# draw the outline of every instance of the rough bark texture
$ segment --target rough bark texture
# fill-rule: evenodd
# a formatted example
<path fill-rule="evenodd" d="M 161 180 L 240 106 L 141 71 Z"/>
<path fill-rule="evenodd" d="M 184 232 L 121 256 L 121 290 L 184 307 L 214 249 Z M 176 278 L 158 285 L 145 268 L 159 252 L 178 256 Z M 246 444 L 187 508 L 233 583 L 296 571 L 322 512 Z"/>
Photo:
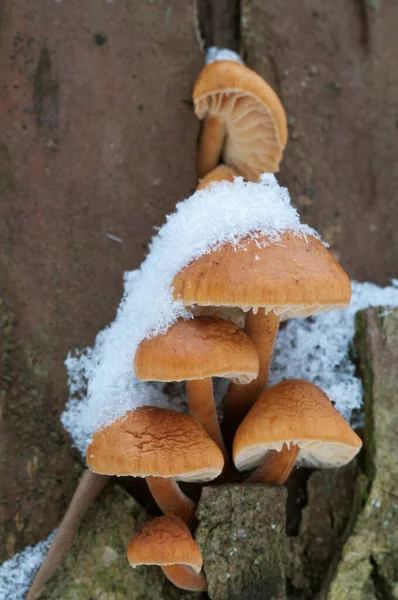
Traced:
<path fill-rule="evenodd" d="M 331 565 L 335 565 L 362 501 L 362 493 L 366 488 L 367 479 L 363 474 L 359 474 L 357 460 L 342 468 L 330 470 L 313 472 L 309 477 L 305 486 L 306 502 L 301 514 L 298 534 L 286 537 L 286 553 L 287 557 L 286 570 L 289 596 L 303 600 L 312 600 L 317 596 L 331 569 Z M 296 496 L 298 491 L 297 487 L 293 490 Z"/>
<path fill-rule="evenodd" d="M 322 596 L 328 600 L 339 600 L 346 597 L 352 600 L 369 600 L 392 599 L 398 597 L 398 466 L 396 454 L 398 446 L 398 421 L 396 417 L 398 402 L 398 310 L 370 308 L 357 314 L 357 344 L 360 368 L 365 389 L 365 434 L 366 470 L 372 480 L 369 489 L 363 495 L 364 507 L 343 550 L 342 557 L 329 591 Z"/>
<path fill-rule="evenodd" d="M 128 544 L 133 534 L 146 518 L 144 512 L 130 496 L 119 487 L 113 486 L 102 494 L 88 512 L 80 527 L 72 545 L 62 565 L 49 581 L 40 596 L 41 600 L 85 600 L 97 598 L 103 600 L 177 600 L 199 599 L 202 595 L 180 591 L 169 582 L 158 567 L 141 567 L 133 570 L 129 565 L 126 554 Z"/>
<path fill-rule="evenodd" d="M 280 96 L 286 109 L 290 126 L 289 142 L 281 166 L 280 180 L 288 186 L 302 216 L 306 221 L 319 230 L 352 278 L 386 284 L 391 277 L 395 277 L 398 260 L 398 204 L 395 199 L 398 177 L 398 136 L 397 132 L 398 76 L 396 61 L 398 50 L 398 13 L 396 3 L 376 0 L 336 0 L 329 2 L 314 0 L 266 2 L 262 0 L 241 0 L 241 40 L 242 52 L 248 64 L 268 80 Z"/>
<path fill-rule="evenodd" d="M 195 536 L 202 552 L 209 596 L 213 600 L 283 600 L 285 595 L 284 552 L 286 491 L 282 486 L 243 485 L 225 485 L 203 489 L 197 513 L 199 523 Z"/>
<path fill-rule="evenodd" d="M 0 6 L 0 71 L 2 84 L 0 92 L 0 303 L 0 350 L 3 363 L 0 393 L 1 408 L 0 435 L 0 561 L 47 536 L 59 521 L 74 490 L 80 470 L 59 419 L 67 394 L 64 360 L 69 350 L 91 344 L 97 332 L 113 319 L 122 293 L 123 271 L 139 266 L 156 225 L 160 224 L 176 202 L 188 196 L 195 188 L 195 159 L 198 124 L 190 104 L 192 85 L 204 61 L 194 33 L 191 2 L 156 0 L 150 2 L 63 0 L 40 3 L 29 0 L 14 0 Z M 110 239 L 106 234 L 116 235 L 123 243 Z"/>

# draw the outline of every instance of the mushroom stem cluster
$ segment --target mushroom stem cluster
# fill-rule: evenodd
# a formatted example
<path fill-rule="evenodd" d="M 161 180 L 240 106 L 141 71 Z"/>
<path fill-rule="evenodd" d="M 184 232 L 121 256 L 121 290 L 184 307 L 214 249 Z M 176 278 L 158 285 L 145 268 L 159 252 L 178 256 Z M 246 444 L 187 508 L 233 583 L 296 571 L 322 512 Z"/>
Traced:
<path fill-rule="evenodd" d="M 207 586 L 202 569 L 202 557 L 193 537 L 196 504 L 179 488 L 179 481 L 203 483 L 217 479 L 230 459 L 222 435 L 213 393 L 213 377 L 222 377 L 231 381 L 224 403 L 225 416 L 223 430 L 233 443 L 233 459 L 238 471 L 253 471 L 247 482 L 282 485 L 296 464 L 321 468 L 341 466 L 350 461 L 360 449 L 362 443 L 320 388 L 304 380 L 286 380 L 268 389 L 268 374 L 281 318 L 307 317 L 320 311 L 344 308 L 350 302 L 351 288 L 348 276 L 312 230 L 313 235 L 281 227 L 277 236 L 262 230 L 249 231 L 237 241 L 218 244 L 183 267 L 169 283 L 173 299 L 190 312 L 190 318 L 180 318 L 164 332 L 142 340 L 132 358 L 135 375 L 140 381 L 186 382 L 189 415 L 153 406 L 142 406 L 103 426 L 95 432 L 87 450 L 87 464 L 92 472 L 105 477 L 95 480 L 90 473 L 83 481 L 92 481 L 92 487 L 81 500 L 79 491 L 64 520 L 69 530 L 65 538 L 63 525 L 49 554 L 53 566 L 65 545 L 58 543 L 61 538 L 68 540 L 87 504 L 111 475 L 144 477 L 153 496 L 164 516 L 152 520 L 133 536 L 128 548 L 130 566 L 157 564 L 175 585 L 187 590 L 204 591 Z M 224 181 L 233 182 L 237 175 L 255 183 L 262 173 L 277 172 L 287 140 L 287 124 L 285 112 L 277 96 L 267 83 L 244 65 L 230 60 L 219 60 L 205 67 L 198 77 L 193 94 L 195 113 L 203 123 L 198 149 L 198 192 Z M 38 589 L 36 581 L 28 598 Z M 51 574 L 44 562 L 45 577 Z"/>

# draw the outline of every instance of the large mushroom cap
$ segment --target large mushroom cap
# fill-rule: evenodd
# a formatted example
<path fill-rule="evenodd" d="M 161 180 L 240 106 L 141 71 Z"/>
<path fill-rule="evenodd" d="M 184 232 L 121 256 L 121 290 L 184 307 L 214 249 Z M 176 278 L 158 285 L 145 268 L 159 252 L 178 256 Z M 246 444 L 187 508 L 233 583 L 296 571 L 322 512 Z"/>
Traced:
<path fill-rule="evenodd" d="M 190 567 L 197 573 L 201 572 L 202 564 L 202 558 L 200 550 L 193 538 L 188 528 L 181 519 L 171 516 L 164 516 L 156 518 L 145 524 L 141 531 L 137 532 L 129 543 L 127 554 L 129 562 L 132 567 L 136 567 L 142 565 L 156 565 L 160 566 L 179 565 L 183 564 Z"/>
<path fill-rule="evenodd" d="M 192 417 L 170 410 L 154 407 L 141 407 L 136 410 L 128 413 L 110 425 L 98 430 L 94 435 L 87 450 L 86 458 L 89 468 L 96 473 L 109 475 L 145 477 L 149 476 L 170 477 L 184 481 L 208 481 L 217 477 L 222 471 L 224 463 L 222 452 L 207 434 L 197 420 Z"/>
<path fill-rule="evenodd" d="M 225 134 L 222 156 L 225 163 L 234 165 L 247 179 L 256 181 L 263 172 L 277 172 L 287 140 L 287 122 L 285 112 L 278 97 L 269 85 L 253 71 L 236 61 L 216 61 L 205 67 L 201 72 L 194 86 L 193 97 L 196 115 L 201 119 L 208 117 L 216 117 L 223 120 Z M 206 173 L 200 173 L 201 177 Z"/>
<path fill-rule="evenodd" d="M 141 342 L 135 354 L 134 364 L 137 377 L 144 381 L 173 381 L 196 380 L 216 376 L 227 378 L 246 384 L 258 376 L 259 360 L 255 347 L 246 334 L 233 323 L 216 317 L 201 317 L 187 320 L 180 320 L 169 328 L 167 332 Z"/>
<path fill-rule="evenodd" d="M 339 467 L 349 462 L 360 450 L 362 443 L 360 439 L 334 407 L 326 395 L 318 386 L 303 380 L 286 380 L 264 391 L 238 428 L 233 442 L 233 455 L 235 464 L 240 471 L 248 470 L 261 464 L 266 454 L 272 450 L 280 451 L 284 445 L 296 444 L 300 449 L 297 461 L 300 465 L 325 468 Z"/>
<path fill-rule="evenodd" d="M 285 315 L 291 317 L 303 317 L 325 310 L 345 308 L 349 303 L 351 296 L 351 285 L 347 274 L 320 241 L 311 235 L 301 236 L 288 231 L 282 234 L 279 240 L 275 241 L 264 236 L 253 239 L 248 237 L 242 240 L 235 246 L 229 243 L 200 257 L 179 272 L 172 281 L 174 298 L 182 301 L 185 306 L 199 306 L 240 307 L 246 311 L 252 308 L 264 307 L 266 312 L 273 310 L 276 315 Z"/>
<path fill-rule="evenodd" d="M 229 165 L 221 164 L 216 167 L 216 168 L 209 172 L 206 176 L 202 178 L 196 189 L 200 190 L 204 189 L 208 187 L 213 183 L 224 181 L 234 182 L 235 177 L 239 177 L 239 173 Z"/>

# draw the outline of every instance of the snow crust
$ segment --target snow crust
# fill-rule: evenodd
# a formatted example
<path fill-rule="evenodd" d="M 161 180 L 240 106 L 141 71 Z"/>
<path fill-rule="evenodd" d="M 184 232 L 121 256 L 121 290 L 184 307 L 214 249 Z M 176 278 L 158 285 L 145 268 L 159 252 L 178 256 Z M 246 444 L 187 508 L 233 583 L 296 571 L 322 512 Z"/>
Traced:
<path fill-rule="evenodd" d="M 350 357 L 350 347 L 355 331 L 354 317 L 357 311 L 371 306 L 398 307 L 398 280 L 393 280 L 391 286 L 383 288 L 371 283 L 352 282 L 352 299 L 349 307 L 343 310 L 321 313 L 308 319 L 292 319 L 279 331 L 270 372 L 270 385 L 287 378 L 301 378 L 306 379 L 320 386 L 334 403 L 337 409 L 348 421 L 352 417 L 352 413 L 362 405 L 363 393 L 362 381 L 355 376 L 355 366 Z"/>
<path fill-rule="evenodd" d="M 56 532 L 55 531 L 44 541 L 40 542 L 34 546 L 27 546 L 23 551 L 0 565 L 0 600 L 23 600 L 50 546 Z"/>
<path fill-rule="evenodd" d="M 123 298 L 118 309 L 115 321 L 98 334 L 94 347 L 68 356 L 65 362 L 69 376 L 70 400 L 61 418 L 63 425 L 72 437 L 74 445 L 84 453 L 90 439 L 95 430 L 114 421 L 128 411 L 143 405 L 167 405 L 168 401 L 158 385 L 140 383 L 134 375 L 133 360 L 136 349 L 142 339 L 166 330 L 180 317 L 188 318 L 192 316 L 180 303 L 173 300 L 171 286 L 174 276 L 192 260 L 227 242 L 238 245 L 240 239 L 247 236 L 268 235 L 270 240 L 278 240 L 283 232 L 288 231 L 305 239 L 306 234 L 319 237 L 315 231 L 300 222 L 297 211 L 292 207 L 287 189 L 280 187 L 274 175 L 264 174 L 259 183 L 245 182 L 239 177 L 232 182 L 213 183 L 210 188 L 195 192 L 191 197 L 177 205 L 175 213 L 169 216 L 152 241 L 149 254 L 139 270 L 125 273 Z"/>
<path fill-rule="evenodd" d="M 216 61 L 226 60 L 230 61 L 234 61 L 244 65 L 244 62 L 240 56 L 240 55 L 230 49 L 220 48 L 214 46 L 208 48 L 206 52 L 206 65 L 210 64 Z"/>

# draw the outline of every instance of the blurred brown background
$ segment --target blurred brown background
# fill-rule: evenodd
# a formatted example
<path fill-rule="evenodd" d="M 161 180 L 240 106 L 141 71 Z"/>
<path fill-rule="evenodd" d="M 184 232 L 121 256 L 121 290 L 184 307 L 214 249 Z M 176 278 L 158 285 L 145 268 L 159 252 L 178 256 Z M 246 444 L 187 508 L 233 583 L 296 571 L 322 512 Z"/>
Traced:
<path fill-rule="evenodd" d="M 97 332 L 113 318 L 121 296 L 123 271 L 139 266 L 154 229 L 177 202 L 191 194 L 195 186 L 195 144 L 199 128 L 190 103 L 192 86 L 203 63 L 202 45 L 214 44 L 239 49 L 245 60 L 272 84 L 286 106 L 291 136 L 278 179 L 288 186 L 303 219 L 320 231 L 352 278 L 385 284 L 398 273 L 398 213 L 396 191 L 398 180 L 398 4 L 381 0 L 303 0 L 293 3 L 288 0 L 200 0 L 194 4 L 185 1 L 73 0 L 8 0 L 0 6 L 0 62 L 1 80 L 0 129 L 0 375 L 0 561 L 52 532 L 72 495 L 80 466 L 58 419 L 68 395 L 63 360 L 69 350 L 92 343 Z"/>

